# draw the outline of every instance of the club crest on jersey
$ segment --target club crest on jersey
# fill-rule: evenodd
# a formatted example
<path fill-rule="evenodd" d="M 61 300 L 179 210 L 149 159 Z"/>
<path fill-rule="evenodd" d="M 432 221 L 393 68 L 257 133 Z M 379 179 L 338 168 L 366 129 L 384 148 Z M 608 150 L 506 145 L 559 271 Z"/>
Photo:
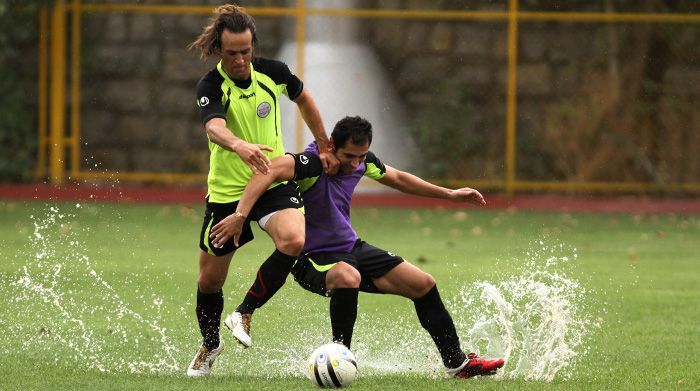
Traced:
<path fill-rule="evenodd" d="M 207 106 L 209 104 L 209 100 L 208 97 L 204 96 L 200 98 L 199 102 L 201 107 Z"/>
<path fill-rule="evenodd" d="M 271 110 L 271 105 L 267 102 L 263 102 L 258 105 L 257 110 L 257 114 L 260 118 L 264 118 L 268 116 Z"/>
<path fill-rule="evenodd" d="M 299 161 L 304 165 L 308 164 L 309 160 L 307 156 L 301 155 L 299 157 Z"/>

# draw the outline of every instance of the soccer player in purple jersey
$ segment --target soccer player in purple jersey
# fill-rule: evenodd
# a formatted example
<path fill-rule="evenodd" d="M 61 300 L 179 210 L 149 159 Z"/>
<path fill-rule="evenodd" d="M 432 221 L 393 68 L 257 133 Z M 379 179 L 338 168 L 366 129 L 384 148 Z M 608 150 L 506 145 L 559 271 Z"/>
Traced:
<path fill-rule="evenodd" d="M 332 133 L 331 141 L 340 164 L 340 173 L 331 177 L 324 173 L 317 145 L 313 142 L 303 153 L 286 155 L 273 160 L 269 175 L 254 175 L 237 206 L 236 212 L 247 215 L 260 195 L 275 181 L 296 180 L 303 195 L 306 208 L 306 239 L 303 255 L 293 266 L 292 273 L 296 281 L 305 289 L 324 296 L 330 296 L 330 311 L 333 339 L 349 347 L 357 314 L 358 291 L 399 295 L 413 300 L 420 324 L 428 331 L 436 345 L 449 375 L 460 378 L 493 374 L 504 365 L 504 359 L 486 359 L 462 352 L 454 324 L 440 297 L 435 281 L 432 276 L 392 253 L 373 246 L 359 239 L 350 222 L 350 208 L 353 191 L 363 175 L 406 193 L 417 195 L 485 205 L 484 197 L 476 190 L 470 188 L 450 189 L 431 184 L 418 177 L 383 164 L 369 149 L 372 137 L 372 128 L 369 122 L 359 117 L 346 117 L 337 123 Z M 236 243 L 242 231 L 240 219 L 226 218 L 211 229 L 212 242 L 221 245 L 232 239 Z M 250 343 L 249 329 L 239 328 L 233 332 L 236 339 L 242 333 Z"/>

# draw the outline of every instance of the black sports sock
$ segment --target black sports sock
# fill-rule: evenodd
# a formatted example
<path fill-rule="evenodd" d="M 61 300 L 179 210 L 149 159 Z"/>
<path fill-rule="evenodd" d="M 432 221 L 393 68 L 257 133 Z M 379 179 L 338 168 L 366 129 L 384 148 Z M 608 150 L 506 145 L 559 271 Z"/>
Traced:
<path fill-rule="evenodd" d="M 462 364 L 467 357 L 461 349 L 459 339 L 452 319 L 445 307 L 440 297 L 437 286 L 434 286 L 427 294 L 420 298 L 413 300 L 420 323 L 430 334 L 442 358 L 445 367 L 450 368 L 455 368 Z"/>
<path fill-rule="evenodd" d="M 237 307 L 236 312 L 252 314 L 258 308 L 262 307 L 284 284 L 286 279 L 290 272 L 296 257 L 285 254 L 276 249 L 260 267 L 255 281 L 246 294 L 242 303 Z"/>
<path fill-rule="evenodd" d="M 339 288 L 334 289 L 330 301 L 330 315 L 333 337 L 333 341 L 341 343 L 350 348 L 355 321 L 356 322 L 359 288 Z"/>
<path fill-rule="evenodd" d="M 208 294 L 201 292 L 198 287 L 197 295 L 196 313 L 201 333 L 203 337 L 203 343 L 207 349 L 212 350 L 219 346 L 220 341 L 219 337 L 220 321 L 224 303 L 224 298 L 222 290 L 214 293 Z"/>

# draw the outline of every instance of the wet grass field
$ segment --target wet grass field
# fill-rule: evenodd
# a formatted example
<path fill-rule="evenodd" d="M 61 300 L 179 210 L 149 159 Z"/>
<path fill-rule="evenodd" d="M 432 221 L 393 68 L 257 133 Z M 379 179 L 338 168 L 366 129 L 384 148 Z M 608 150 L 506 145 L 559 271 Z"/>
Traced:
<path fill-rule="evenodd" d="M 698 360 L 700 353 L 700 216 L 507 211 L 356 208 L 352 218 L 362 239 L 400 255 L 432 274 L 454 319 L 465 350 L 509 358 L 503 372 L 493 379 L 447 380 L 432 341 L 419 325 L 410 300 L 390 296 L 361 294 L 353 350 L 358 357 L 359 376 L 350 389 L 676 389 L 700 387 Z M 198 243 L 203 205 L 147 205 L 82 202 L 0 202 L 0 291 L 4 300 L 0 316 L 0 389 L 314 389 L 302 372 L 307 354 L 330 338 L 327 299 L 303 291 L 291 278 L 273 300 L 254 314 L 252 327 L 253 347 L 243 351 L 224 333 L 225 350 L 217 362 L 211 379 L 188 379 L 183 373 L 201 341 L 194 314 Z M 233 310 L 252 281 L 258 266 L 272 250 L 271 240 L 255 228 L 256 240 L 235 255 L 225 287 L 225 313 Z"/>

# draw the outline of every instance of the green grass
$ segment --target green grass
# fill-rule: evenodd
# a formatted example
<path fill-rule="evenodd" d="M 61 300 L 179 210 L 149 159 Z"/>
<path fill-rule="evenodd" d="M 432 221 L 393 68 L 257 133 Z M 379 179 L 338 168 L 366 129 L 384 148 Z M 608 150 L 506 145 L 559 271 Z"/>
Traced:
<path fill-rule="evenodd" d="M 417 322 L 411 301 L 391 296 L 361 295 L 358 321 L 353 347 L 359 357 L 360 376 L 350 389 L 659 389 L 700 387 L 697 358 L 700 354 L 700 216 L 625 214 L 577 214 L 512 211 L 412 210 L 356 208 L 353 217 L 358 233 L 369 242 L 395 252 L 433 274 L 456 323 L 465 349 L 488 350 L 483 340 L 469 339 L 470 326 L 482 315 L 487 321 L 498 312 L 480 301 L 481 280 L 495 284 L 507 296 L 506 284 L 543 270 L 548 279 L 557 274 L 582 285 L 565 293 L 575 307 L 572 330 L 585 338 L 575 349 L 576 357 L 550 381 L 524 379 L 522 374 L 513 378 L 460 381 L 443 378 L 435 348 Z M 0 314 L 0 389 L 314 389 L 293 366 L 329 337 L 328 301 L 300 289 L 291 279 L 267 306 L 255 313 L 253 324 L 254 347 L 243 352 L 225 335 L 226 349 L 215 367 L 215 376 L 208 379 L 189 379 L 182 375 L 200 340 L 193 311 L 197 272 L 197 239 L 201 223 L 202 206 L 121 205 L 0 201 L 0 292 L 4 300 Z M 257 229 L 256 240 L 236 254 L 224 289 L 227 313 L 241 299 L 261 261 L 272 251 L 271 241 Z M 524 355 L 527 343 L 514 347 L 513 357 Z M 515 314 L 537 323 L 541 315 Z M 548 266 L 545 259 L 552 256 L 558 261 Z M 43 226 L 35 236 L 35 221 Z"/>

